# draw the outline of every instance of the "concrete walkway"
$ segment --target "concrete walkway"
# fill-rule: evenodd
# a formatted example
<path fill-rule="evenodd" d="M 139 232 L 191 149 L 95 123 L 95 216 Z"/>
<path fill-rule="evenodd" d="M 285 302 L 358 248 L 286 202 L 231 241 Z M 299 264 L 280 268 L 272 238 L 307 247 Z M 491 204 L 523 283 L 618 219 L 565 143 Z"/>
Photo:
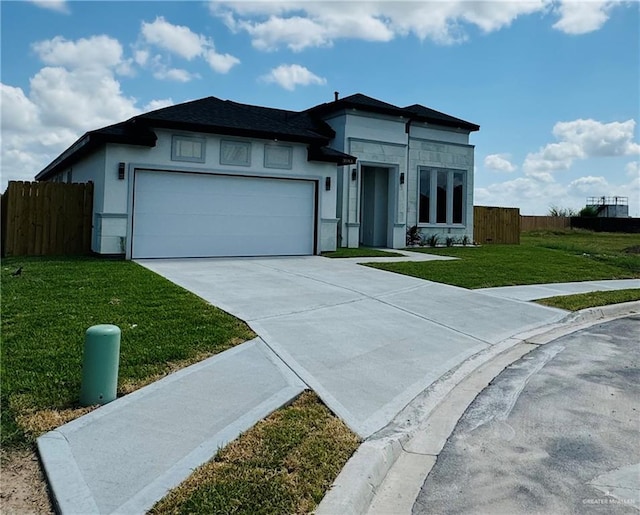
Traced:
<path fill-rule="evenodd" d="M 517 334 L 558 322 L 567 312 L 359 266 L 355 260 L 335 260 L 319 257 L 292 258 L 165 260 L 146 260 L 139 263 L 249 323 L 261 338 L 222 353 L 118 400 L 39 438 L 38 447 L 57 505 L 62 513 L 142 513 L 190 474 L 192 469 L 211 458 L 217 449 L 310 386 L 355 432 L 365 438 L 387 425 L 414 397 L 471 357 Z M 411 259 L 431 259 L 424 254 L 412 253 Z"/>
<path fill-rule="evenodd" d="M 171 375 L 157 382 L 119 399 L 40 437 L 38 441 L 38 448 L 58 511 L 64 514 L 120 513 L 125 514 L 144 513 L 170 489 L 185 480 L 196 467 L 209 460 L 218 450 L 257 422 L 301 393 L 306 387 L 261 340 L 257 338 Z"/>
<path fill-rule="evenodd" d="M 553 284 L 515 286 L 487 288 L 475 290 L 475 291 L 496 297 L 528 301 L 557 296 L 568 295 L 600 291 L 607 291 L 623 289 L 633 289 L 640 288 L 640 279 L 628 279 L 626 280 L 612 280 L 594 281 L 574 282 Z"/>

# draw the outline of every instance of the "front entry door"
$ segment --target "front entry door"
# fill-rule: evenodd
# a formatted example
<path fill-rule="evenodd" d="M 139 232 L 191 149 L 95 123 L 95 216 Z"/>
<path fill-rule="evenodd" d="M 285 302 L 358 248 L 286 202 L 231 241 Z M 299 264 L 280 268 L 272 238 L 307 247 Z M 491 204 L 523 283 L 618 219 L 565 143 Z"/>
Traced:
<path fill-rule="evenodd" d="M 389 169 L 381 167 L 363 166 L 361 170 L 361 213 L 360 244 L 373 247 L 387 247 L 389 234 Z"/>

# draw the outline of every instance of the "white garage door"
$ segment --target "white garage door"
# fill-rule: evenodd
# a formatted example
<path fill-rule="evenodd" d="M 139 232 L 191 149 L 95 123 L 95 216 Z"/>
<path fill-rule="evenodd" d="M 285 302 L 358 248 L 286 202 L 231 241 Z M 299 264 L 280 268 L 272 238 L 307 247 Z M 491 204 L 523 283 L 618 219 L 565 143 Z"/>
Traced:
<path fill-rule="evenodd" d="M 311 181 L 152 171 L 136 171 L 134 193 L 132 256 L 136 258 L 292 255 L 308 255 L 314 252 L 315 202 L 315 183 Z"/>

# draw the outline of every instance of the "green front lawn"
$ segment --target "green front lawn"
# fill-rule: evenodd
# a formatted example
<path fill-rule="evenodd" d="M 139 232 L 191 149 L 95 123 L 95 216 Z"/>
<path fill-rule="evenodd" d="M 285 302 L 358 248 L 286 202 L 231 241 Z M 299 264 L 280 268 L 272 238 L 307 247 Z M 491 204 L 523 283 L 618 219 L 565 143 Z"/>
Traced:
<path fill-rule="evenodd" d="M 631 278 L 640 277 L 640 254 L 633 253 L 633 247 L 638 245 L 640 238 L 637 234 L 601 233 L 581 231 L 540 232 L 521 235 L 521 245 L 486 245 L 475 248 L 456 247 L 450 248 L 414 248 L 410 250 L 450 256 L 460 258 L 454 261 L 410 262 L 386 263 L 369 263 L 367 266 L 430 280 L 468 288 L 477 288 L 544 283 Z"/>
<path fill-rule="evenodd" d="M 576 311 L 587 308 L 636 301 L 640 301 L 640 289 L 625 289 L 627 290 L 604 291 L 593 292 L 564 296 L 551 297 L 536 301 L 541 304 L 571 311 Z"/>
<path fill-rule="evenodd" d="M 86 412 L 77 405 L 80 390 L 84 334 L 87 328 L 96 324 L 115 324 L 121 328 L 122 334 L 118 391 L 122 395 L 157 379 L 170 372 L 225 350 L 255 336 L 244 323 L 148 270 L 132 262 L 87 258 L 66 258 L 8 258 L 3 260 L 1 273 L 2 289 L 1 417 L 2 445 L 13 446 L 32 441 L 38 435 Z M 20 266 L 24 267 L 20 276 L 11 276 Z"/>
<path fill-rule="evenodd" d="M 359 445 L 358 437 L 348 429 L 345 424 L 332 414 L 312 392 L 305 392 L 293 403 L 275 412 L 218 452 L 214 459 L 199 468 L 183 483 L 173 490 L 149 512 L 154 515 L 183 513 L 196 514 L 310 514 L 323 497 L 344 465 Z"/>

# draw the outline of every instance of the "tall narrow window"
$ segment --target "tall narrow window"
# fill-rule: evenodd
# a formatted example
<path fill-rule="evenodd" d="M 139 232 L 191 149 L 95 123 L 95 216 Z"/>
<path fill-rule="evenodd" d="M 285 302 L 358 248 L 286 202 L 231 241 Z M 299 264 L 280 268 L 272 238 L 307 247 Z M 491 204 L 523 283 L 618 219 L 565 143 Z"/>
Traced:
<path fill-rule="evenodd" d="M 437 171 L 437 194 L 436 217 L 436 223 L 447 223 L 447 194 L 448 172 L 440 170 L 441 171 Z"/>
<path fill-rule="evenodd" d="M 431 170 L 425 169 L 421 169 L 419 173 L 419 223 L 430 223 L 430 209 L 431 187 Z"/>
<path fill-rule="evenodd" d="M 459 224 L 463 223 L 464 182 L 464 172 L 453 172 L 453 211 L 452 222 L 455 224 Z"/>

